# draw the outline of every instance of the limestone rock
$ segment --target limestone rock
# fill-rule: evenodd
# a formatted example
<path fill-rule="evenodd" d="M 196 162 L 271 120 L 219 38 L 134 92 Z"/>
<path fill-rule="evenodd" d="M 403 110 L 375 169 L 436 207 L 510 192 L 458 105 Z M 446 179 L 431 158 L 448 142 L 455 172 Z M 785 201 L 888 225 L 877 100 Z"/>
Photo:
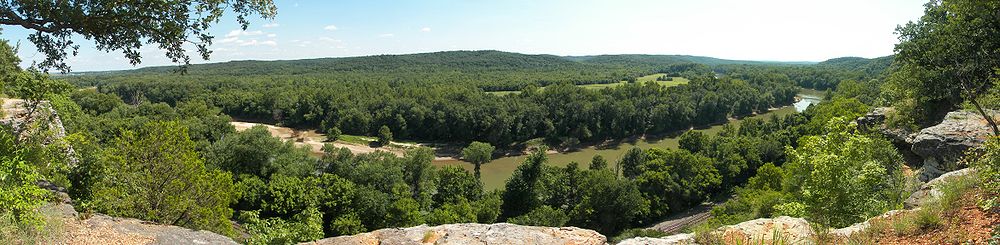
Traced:
<path fill-rule="evenodd" d="M 976 112 L 964 111 L 949 112 L 940 124 L 920 130 L 911 140 L 912 146 L 911 151 L 923 159 L 923 163 L 918 176 L 920 181 L 928 181 L 958 167 L 956 163 L 964 154 L 966 150 L 979 146 L 993 133 L 984 118 Z M 991 110 L 990 114 L 995 116 L 1000 114 Z"/>
<path fill-rule="evenodd" d="M 681 234 L 677 234 L 660 238 L 640 237 L 632 238 L 624 240 L 616 245 L 692 245 L 696 244 L 694 234 L 688 233 L 683 233 Z"/>
<path fill-rule="evenodd" d="M 874 217 L 862 222 L 857 223 L 847 227 L 836 229 L 831 229 L 829 233 L 834 240 L 838 241 L 842 241 L 846 242 L 848 238 L 860 232 L 863 232 L 869 228 L 872 220 L 889 218 L 897 215 L 904 214 L 915 210 L 891 210 L 879 216 Z"/>
<path fill-rule="evenodd" d="M 740 223 L 735 225 L 725 226 L 713 231 L 713 235 L 717 236 L 727 243 L 753 243 L 762 242 L 769 244 L 774 241 L 779 240 L 783 241 L 789 244 L 800 244 L 812 242 L 811 238 L 815 235 L 809 223 L 805 219 L 782 216 L 775 218 L 765 218 L 752 220 Z"/>
<path fill-rule="evenodd" d="M 361 234 L 328 238 L 303 244 L 331 244 L 373 244 L 456 244 L 535 244 L 598 245 L 606 243 L 606 237 L 595 231 L 573 227 L 544 227 L 524 226 L 505 223 L 495 224 L 449 224 L 431 227 L 424 225 L 406 228 L 389 228 Z"/>
<path fill-rule="evenodd" d="M 966 168 L 964 169 L 950 172 L 942 175 L 924 184 L 916 191 L 909 196 L 904 202 L 904 208 L 911 209 L 918 207 L 928 200 L 939 197 L 941 195 L 940 186 L 948 181 L 952 178 L 974 174 L 975 170 L 971 168 Z"/>
<path fill-rule="evenodd" d="M 125 218 L 116 218 L 101 214 L 95 214 L 84 220 L 80 220 L 80 216 L 71 205 L 64 203 L 51 203 L 41 208 L 40 212 L 46 215 L 54 216 L 55 220 L 62 221 L 60 236 L 56 238 L 59 244 L 238 244 L 231 239 L 225 236 L 206 231 L 197 231 L 175 226 L 156 224 L 135 219 Z"/>

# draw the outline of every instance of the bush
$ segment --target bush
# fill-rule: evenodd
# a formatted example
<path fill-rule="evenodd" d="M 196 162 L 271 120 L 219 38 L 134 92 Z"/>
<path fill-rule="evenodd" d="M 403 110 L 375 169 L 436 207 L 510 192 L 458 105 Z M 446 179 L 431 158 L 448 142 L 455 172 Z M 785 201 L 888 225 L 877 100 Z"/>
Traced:
<path fill-rule="evenodd" d="M 829 121 L 826 128 L 826 134 L 818 136 L 809 136 L 801 138 L 798 148 L 789 150 L 788 156 L 790 161 L 784 165 L 786 177 L 782 188 L 803 205 L 804 214 L 812 221 L 835 227 L 844 227 L 897 207 L 902 203 L 903 176 L 902 171 L 902 158 L 890 142 L 881 138 L 875 138 L 855 132 L 856 124 L 846 117 L 838 117 Z M 799 209 L 789 207 L 781 210 L 798 213 Z"/>
<path fill-rule="evenodd" d="M 0 218 L 11 219 L 13 223 L 39 225 L 43 224 L 35 210 L 43 204 L 46 191 L 37 186 L 35 182 L 41 178 L 35 167 L 25 160 L 25 151 L 6 127 L 0 126 Z"/>
<path fill-rule="evenodd" d="M 510 223 L 522 225 L 537 226 L 560 227 L 565 225 L 569 221 L 569 217 L 561 211 L 548 206 L 541 206 L 521 216 L 516 217 L 506 220 Z"/>
<path fill-rule="evenodd" d="M 983 208 L 988 210 L 995 208 L 1000 208 L 1000 137 L 994 137 L 985 143 L 982 149 L 984 154 L 975 161 L 974 165 L 977 169 L 981 181 L 980 185 L 984 192 L 983 198 L 980 203 Z M 975 156 L 970 155 L 974 160 Z"/>
<path fill-rule="evenodd" d="M 101 157 L 102 165 L 109 169 L 90 188 L 94 210 L 114 216 L 129 217 L 195 229 L 203 229 L 230 236 L 236 235 L 229 218 L 233 213 L 229 206 L 236 197 L 233 185 L 233 178 L 229 172 L 207 169 L 194 149 L 194 143 L 188 138 L 187 129 L 176 122 L 151 122 L 144 125 L 137 131 L 125 131 L 113 143 L 116 147 L 106 148 Z"/>

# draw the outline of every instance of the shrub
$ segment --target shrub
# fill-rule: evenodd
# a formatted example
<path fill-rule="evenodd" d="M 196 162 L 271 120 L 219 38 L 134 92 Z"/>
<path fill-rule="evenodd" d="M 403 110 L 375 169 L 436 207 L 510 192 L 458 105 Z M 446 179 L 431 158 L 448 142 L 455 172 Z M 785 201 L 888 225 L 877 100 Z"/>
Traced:
<path fill-rule="evenodd" d="M 35 210 L 43 204 L 46 191 L 38 187 L 35 183 L 41 177 L 33 165 L 24 160 L 25 151 L 10 132 L 8 128 L 0 126 L 0 218 L 8 218 L 15 223 L 42 225 L 40 218 Z"/>
<path fill-rule="evenodd" d="M 548 206 L 541 206 L 521 216 L 516 217 L 506 220 L 510 223 L 522 225 L 558 227 L 565 225 L 569 221 L 569 217 L 563 212 Z"/>
<path fill-rule="evenodd" d="M 974 163 L 981 180 L 980 185 L 984 192 L 983 198 L 980 203 L 983 208 L 988 210 L 995 208 L 1000 208 L 1000 137 L 994 137 L 985 143 L 982 149 L 984 154 Z"/>

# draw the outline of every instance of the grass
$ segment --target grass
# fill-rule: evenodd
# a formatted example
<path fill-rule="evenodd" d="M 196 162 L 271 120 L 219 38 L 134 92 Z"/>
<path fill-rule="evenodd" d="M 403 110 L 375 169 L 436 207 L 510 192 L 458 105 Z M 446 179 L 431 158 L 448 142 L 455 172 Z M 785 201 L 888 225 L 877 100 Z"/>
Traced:
<path fill-rule="evenodd" d="M 643 83 L 652 82 L 668 87 L 676 86 L 689 83 L 689 79 L 682 77 L 670 77 L 673 81 L 657 81 L 656 79 L 667 74 L 658 73 L 637 78 L 635 82 L 645 84 Z M 579 87 L 598 90 L 599 89 L 615 87 L 621 86 L 629 83 L 626 81 L 621 81 L 617 83 L 597 84 L 588 84 L 576 85 Z M 486 93 L 502 96 L 510 94 L 519 94 L 521 91 L 493 91 Z M 542 86 L 541 90 L 545 90 Z"/>
<path fill-rule="evenodd" d="M 355 144 L 363 145 L 367 145 L 376 140 L 373 138 L 364 136 L 350 135 L 343 134 L 338 137 L 338 141 Z"/>
<path fill-rule="evenodd" d="M 697 244 L 723 244 L 746 245 L 782 245 L 795 244 L 795 241 L 790 241 L 788 237 L 774 229 L 771 236 L 763 236 L 754 238 L 752 237 L 739 238 L 735 237 L 725 237 L 721 234 L 712 232 L 700 233 L 696 233 L 695 240 Z"/>
<path fill-rule="evenodd" d="M 941 196 L 927 201 L 921 204 L 921 208 L 889 218 L 872 219 L 868 228 L 848 238 L 847 244 L 874 244 L 880 236 L 889 235 L 900 237 L 920 235 L 933 230 L 940 230 L 948 233 L 948 237 L 955 237 L 958 242 L 963 235 L 957 229 L 947 229 L 948 219 L 961 217 L 949 217 L 962 207 L 962 197 L 974 190 L 978 181 L 976 176 L 961 176 L 954 178 L 940 186 Z"/>
<path fill-rule="evenodd" d="M 65 229 L 63 222 L 54 211 L 42 208 L 39 213 L 42 219 L 39 223 L 19 222 L 8 215 L 0 215 L 0 242 L 6 244 L 56 244 Z"/>

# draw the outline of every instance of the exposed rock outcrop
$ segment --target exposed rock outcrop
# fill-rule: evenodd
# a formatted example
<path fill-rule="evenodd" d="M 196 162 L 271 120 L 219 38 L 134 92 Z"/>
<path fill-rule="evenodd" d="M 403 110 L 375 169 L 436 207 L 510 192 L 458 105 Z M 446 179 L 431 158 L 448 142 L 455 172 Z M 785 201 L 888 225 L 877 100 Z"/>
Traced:
<path fill-rule="evenodd" d="M 728 242 L 745 242 L 750 241 L 754 242 L 761 241 L 768 244 L 779 239 L 791 244 L 800 244 L 809 242 L 815 234 L 806 220 L 801 218 L 795 218 L 784 216 L 774 218 L 767 218 L 757 219 L 740 223 L 735 225 L 725 226 L 713 231 L 713 234 Z"/>
<path fill-rule="evenodd" d="M 919 167 L 917 171 L 918 180 L 926 182 L 937 177 L 946 172 L 962 168 L 957 163 L 967 150 L 979 146 L 991 135 L 992 131 L 987 122 L 979 113 L 971 111 L 959 111 L 949 112 L 941 123 L 912 133 L 902 129 L 894 129 L 886 127 L 884 123 L 887 113 L 891 112 L 892 108 L 876 108 L 871 112 L 857 119 L 858 125 L 880 132 L 893 140 L 894 144 L 904 149 L 904 157 L 911 155 L 917 158 L 914 165 Z M 1000 112 L 994 111 L 987 112 L 994 117 L 1000 117 Z"/>
<path fill-rule="evenodd" d="M 923 165 L 918 173 L 920 181 L 928 181 L 937 177 L 946 172 L 957 168 L 956 163 L 964 155 L 966 150 L 982 145 L 992 132 L 985 119 L 979 113 L 964 111 L 949 112 L 940 124 L 920 130 L 912 139 L 912 151 L 923 159 Z M 989 113 L 994 116 L 999 115 L 995 110 Z"/>
<path fill-rule="evenodd" d="M 620 242 L 618 245 L 692 245 L 697 244 L 694 235 L 690 233 L 684 233 L 659 238 L 639 237 L 627 239 Z"/>
<path fill-rule="evenodd" d="M 51 243 L 72 245 L 79 244 L 161 244 L 165 245 L 180 244 L 237 244 L 236 242 L 225 236 L 206 231 L 196 231 L 181 227 L 157 224 L 136 219 L 111 217 L 103 214 L 93 214 L 83 219 L 70 203 L 70 199 L 66 198 L 62 202 L 50 203 L 40 208 L 39 212 L 47 217 L 48 222 L 58 222 L 62 224 L 50 226 L 57 227 L 56 236 L 51 238 Z M 51 190 L 58 195 L 66 195 L 58 190 Z"/>
<path fill-rule="evenodd" d="M 47 145 L 58 141 L 66 136 L 66 131 L 58 113 L 47 101 L 38 102 L 36 109 L 32 111 L 25 100 L 5 98 L 0 105 L 0 124 L 10 126 L 13 131 L 22 133 L 17 137 L 24 137 L 29 134 L 39 134 L 45 136 L 39 143 Z M 71 166 L 76 164 L 77 160 L 72 146 L 65 144 L 62 148 Z"/>
<path fill-rule="evenodd" d="M 503 223 L 495 224 L 450 224 L 430 227 L 425 225 L 406 228 L 390 228 L 349 236 L 344 236 L 329 238 L 303 244 L 331 245 L 336 244 L 370 244 L 374 245 L 411 244 L 551 244 L 598 245 L 606 243 L 606 237 L 595 231 L 573 227 L 543 227 L 525 226 Z"/>
<path fill-rule="evenodd" d="M 976 173 L 973 168 L 966 168 L 964 169 L 950 172 L 942 175 L 924 184 L 916 191 L 909 196 L 904 202 L 904 209 L 911 209 L 916 208 L 929 200 L 939 197 L 942 193 L 940 187 L 951 179 Z"/>

